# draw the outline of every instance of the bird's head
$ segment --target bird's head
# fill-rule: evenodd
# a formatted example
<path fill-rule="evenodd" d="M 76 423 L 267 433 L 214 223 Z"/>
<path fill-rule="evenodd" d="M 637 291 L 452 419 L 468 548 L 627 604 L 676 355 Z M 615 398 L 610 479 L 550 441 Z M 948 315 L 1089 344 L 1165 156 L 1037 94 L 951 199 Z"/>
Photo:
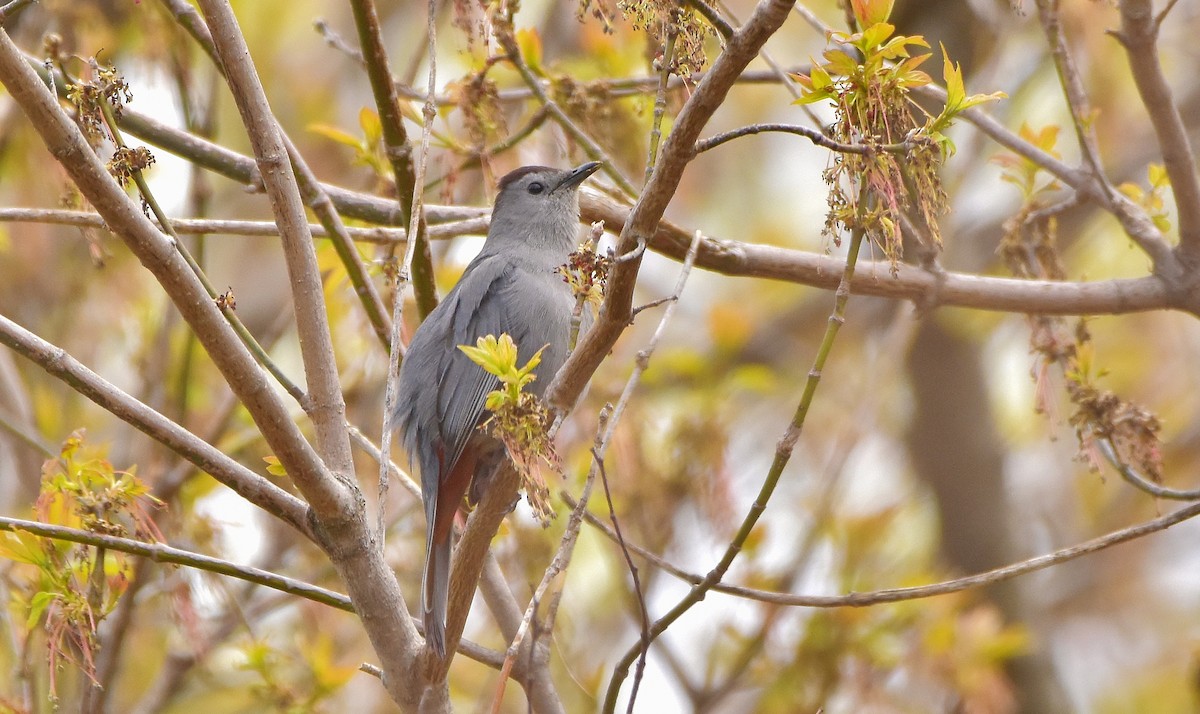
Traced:
<path fill-rule="evenodd" d="M 568 171 L 541 166 L 528 166 L 516 169 L 502 177 L 499 183 L 499 191 L 493 209 L 487 243 L 498 249 L 523 244 L 568 252 L 574 248 L 578 231 L 578 186 L 601 166 L 598 162 L 589 162 Z"/>

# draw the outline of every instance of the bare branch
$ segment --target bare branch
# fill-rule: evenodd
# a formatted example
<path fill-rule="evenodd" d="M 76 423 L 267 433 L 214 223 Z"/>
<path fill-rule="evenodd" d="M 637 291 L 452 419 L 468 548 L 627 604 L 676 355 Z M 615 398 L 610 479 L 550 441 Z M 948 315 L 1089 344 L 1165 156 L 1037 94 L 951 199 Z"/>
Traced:
<path fill-rule="evenodd" d="M 706 20 L 717 32 L 724 39 L 729 39 L 735 31 L 732 25 L 723 18 L 716 9 L 709 5 L 703 0 L 683 0 L 683 4 L 692 8 Z"/>
<path fill-rule="evenodd" d="M 353 613 L 355 608 L 347 596 L 301 581 L 264 570 L 177 548 L 161 543 L 151 543 L 50 524 L 0 516 L 0 531 L 25 532 L 42 537 L 78 543 L 134 555 L 156 562 L 181 565 L 238 579 Z"/>
<path fill-rule="evenodd" d="M 911 142 L 904 142 L 874 146 L 868 145 L 845 144 L 829 138 L 818 130 L 803 126 L 777 123 L 764 123 L 745 126 L 730 130 L 696 143 L 693 151 L 698 154 L 712 149 L 736 138 L 766 132 L 777 132 L 795 134 L 806 138 L 816 145 L 836 152 L 869 155 L 876 152 L 884 152 L 904 155 L 913 148 Z"/>
<path fill-rule="evenodd" d="M 562 108 L 550 98 L 540 81 L 532 72 L 520 54 L 520 49 L 515 38 L 509 30 L 497 32 L 497 38 L 507 55 L 507 59 L 518 72 L 540 104 L 550 115 L 584 150 L 588 157 L 602 163 L 601 170 L 607 175 L 629 196 L 633 196 L 637 193 L 631 181 L 623 175 L 617 165 L 600 145 L 586 132 L 574 123 Z"/>
<path fill-rule="evenodd" d="M 171 219 L 170 224 L 172 230 L 181 235 L 196 234 L 204 235 L 213 234 L 253 236 L 278 236 L 278 229 L 273 221 L 232 220 L 226 219 Z M 58 209 L 30 208 L 0 208 L 0 222 L 23 222 L 106 229 L 103 219 L 98 213 Z M 405 241 L 406 230 L 387 227 L 347 227 L 347 234 L 356 241 L 381 244 L 401 243 Z M 308 224 L 313 237 L 327 238 L 328 233 L 322 224 Z"/>
<path fill-rule="evenodd" d="M 384 683 L 393 699 L 404 709 L 415 710 L 421 694 L 414 685 L 413 660 L 417 635 L 394 574 L 375 545 L 363 512 L 361 492 L 356 487 L 345 418 L 345 407 L 336 369 L 320 279 L 301 198 L 283 140 L 231 8 L 222 0 L 204 0 L 199 4 L 206 17 L 229 86 L 234 95 L 255 152 L 259 168 L 283 241 L 295 306 L 318 446 L 331 474 L 319 462 L 305 472 L 287 471 L 311 503 L 321 528 L 322 542 L 346 584 L 385 674 Z"/>
<path fill-rule="evenodd" d="M 714 585 L 713 591 L 737 597 L 783 606 L 824 608 L 863 607 L 925 598 L 989 586 L 1075 559 L 1158 532 L 1200 515 L 1200 504 L 1192 504 L 1165 516 L 1117 531 L 1045 554 L 980 573 L 927 585 L 834 595 L 808 595 L 780 592 L 723 584 Z M 703 582 L 704 576 L 682 570 L 643 547 L 630 543 L 629 549 L 656 567 L 685 582 L 695 585 Z M 589 513 L 585 517 L 589 523 L 615 542 L 616 534 L 599 518 Z M 564 494 L 564 501 L 570 506 L 575 500 Z"/>
<path fill-rule="evenodd" d="M 419 313 L 423 319 L 437 306 L 437 299 L 430 248 L 425 235 L 425 222 L 420 209 L 419 194 L 423 181 L 423 171 L 413 165 L 412 152 L 400 112 L 398 96 L 392 78 L 374 0 L 350 0 L 365 66 L 379 115 L 387 156 L 393 171 L 399 204 L 405 224 L 417 239 L 406 251 L 405 267 L 413 269 L 411 277 Z M 437 57 L 431 53 L 428 58 L 431 64 L 430 93 L 436 85 L 433 81 Z M 427 138 L 433 118 L 427 111 L 424 131 Z M 434 14 L 431 9 L 429 22 L 432 26 Z M 435 41 L 431 33 L 428 44 L 433 45 Z"/>
<path fill-rule="evenodd" d="M 471 513 L 464 531 L 456 546 L 452 563 L 447 609 L 446 644 L 448 650 L 452 650 L 461 637 L 467 615 L 491 541 L 504 518 L 511 510 L 516 498 L 520 480 L 514 468 L 508 465 L 494 472 L 481 501 Z M 438 682 L 444 680 L 452 658 L 439 659 L 427 647 L 424 668 L 428 682 Z"/>
<path fill-rule="evenodd" d="M 1120 458 L 1110 438 L 1098 438 L 1096 442 L 1104 456 L 1125 480 L 1136 488 L 1157 497 L 1172 500 L 1191 501 L 1200 500 L 1200 489 L 1181 490 L 1164 487 L 1146 478 L 1130 465 Z"/>
<path fill-rule="evenodd" d="M 622 231 L 616 252 L 627 253 L 641 241 L 648 242 L 676 191 L 699 134 L 739 76 L 769 37 L 783 24 L 793 4 L 793 0 L 761 0 L 749 21 L 730 37 L 724 50 L 715 61 L 677 117 L 654 171 Z M 608 291 L 597 322 L 568 360 L 546 392 L 548 401 L 557 408 L 570 409 L 586 383 L 628 325 L 632 307 L 633 289 L 640 266 L 640 260 L 617 264 L 610 279 Z"/>
<path fill-rule="evenodd" d="M 1105 174 L 1099 152 L 1099 145 L 1094 126 L 1093 111 L 1074 60 L 1067 47 L 1058 12 L 1058 0 L 1037 0 L 1039 16 L 1064 93 L 1081 152 L 1092 177 L 1110 198 L 1114 191 Z"/>
<path fill-rule="evenodd" d="M 863 261 L 851 284 L 852 293 L 918 301 L 931 306 L 959 306 L 979 309 L 1044 314 L 1116 314 L 1174 307 L 1193 310 L 1177 303 L 1178 298 L 1166 282 L 1157 276 L 1090 282 L 1064 282 L 985 277 L 964 273 L 936 274 L 915 266 L 900 264 L 893 278 L 888 262 Z M 840 279 L 841 262 L 831 256 L 768 246 L 705 237 L 701 245 L 696 266 L 727 275 L 760 277 L 792 282 L 834 290 Z M 608 230 L 620 231 L 630 216 L 629 210 L 612 199 L 584 189 L 581 193 L 581 214 L 584 221 L 604 220 Z M 663 255 L 682 261 L 691 235 L 687 230 L 661 220 L 651 237 L 650 248 Z"/>
<path fill-rule="evenodd" d="M 272 389 L 260 367 L 254 361 L 169 240 L 164 237 L 112 179 L 73 122 L 63 113 L 54 97 L 23 58 L 6 33 L 0 32 L 0 79 L 23 110 L 38 133 L 90 203 L 98 209 L 109 228 L 118 234 L 159 282 L 194 330 L 216 365 L 258 425 L 269 445 L 298 484 L 304 483 L 310 502 L 327 505 L 345 498 L 345 491 L 321 478 L 324 467 L 289 416 L 286 407 Z"/>
<path fill-rule="evenodd" d="M 23 9 L 37 0 L 11 0 L 9 2 L 0 7 L 0 27 L 14 17 Z"/>
<path fill-rule="evenodd" d="M 227 83 L 233 94 L 251 143 L 276 222 L 280 230 L 297 319 L 297 327 L 310 400 L 308 410 L 316 431 L 317 448 L 327 467 L 341 479 L 353 479 L 353 466 L 345 423 L 345 405 L 339 382 L 325 307 L 323 288 L 302 199 L 283 136 L 273 116 L 264 90 L 230 5 L 222 0 L 202 0 L 200 7 L 206 18 Z M 342 489 L 342 497 L 334 509 L 327 509 L 328 504 L 312 503 L 320 517 L 339 519 L 356 506 L 350 493 Z"/>
<path fill-rule="evenodd" d="M 634 657 L 642 661 L 650 644 L 693 607 L 704 599 L 707 593 L 724 578 L 765 509 L 774 492 L 802 431 L 826 363 L 841 327 L 845 322 L 845 312 L 850 296 L 850 284 L 856 271 L 858 257 L 866 231 L 861 225 L 868 200 L 867 188 L 859 186 L 857 224 L 851 229 L 850 242 L 831 313 L 795 411 L 777 444 L 774 457 L 754 500 L 720 559 L 707 575 L 644 633 L 638 646 L 629 649 L 614 668 L 604 699 L 604 711 L 609 714 L 614 710 L 617 697 Z M 692 249 L 698 244 L 701 235 L 697 232 Z"/>
<path fill-rule="evenodd" d="M 1169 177 L 1178 213 L 1181 257 L 1192 267 L 1200 260 L 1200 176 L 1197 172 L 1197 161 L 1182 118 L 1163 73 L 1157 50 L 1158 26 L 1173 4 L 1169 4 L 1161 16 L 1155 18 L 1151 0 L 1123 0 L 1119 3 L 1122 22 L 1118 37 L 1126 50 L 1136 86 L 1157 136 L 1165 168 Z"/>
<path fill-rule="evenodd" d="M 1171 286 L 1154 277 L 1125 280 L 1078 283 L 1013 280 L 947 273 L 943 292 L 937 293 L 937 304 L 1003 311 L 1014 310 L 1039 314 L 1113 314 L 1175 307 L 1195 312 Z M 706 238 L 696 263 L 699 267 L 729 275 L 764 277 L 832 289 L 840 266 L 827 256 L 778 248 Z M 244 182 L 253 182 L 256 172 L 251 159 L 128 110 L 121 116 L 120 125 L 139 137 L 219 173 Z M 1024 141 L 977 107 L 966 111 L 964 116 L 997 142 L 1042 166 L 1092 200 L 1098 197 L 1085 175 Z M 886 274 L 884 267 L 867 262 L 852 287 L 853 292 L 905 299 L 922 299 L 937 287 L 937 278 L 904 265 L 893 281 L 866 277 Z M 395 226 L 400 220 L 393 201 L 332 186 L 323 185 L 339 210 L 350 217 Z M 581 193 L 582 219 L 587 223 L 603 219 L 610 230 L 621 231 L 629 215 L 629 208 L 586 189 Z M 692 233 L 661 222 L 651 244 L 656 251 L 681 261 Z M 469 226 L 471 230 L 486 231 L 482 219 L 474 219 L 487 209 L 431 206 L 426 209 L 430 221 L 462 219 L 480 221 Z M 1130 215 L 1149 226 L 1142 243 L 1159 233 L 1136 206 Z M 936 88 L 928 89 L 929 96 L 945 98 Z M 1170 248 L 1162 241 L 1162 250 L 1169 254 Z M 430 233 L 440 235 L 436 226 Z"/>
<path fill-rule="evenodd" d="M 297 148 L 281 127 L 276 126 L 283 140 L 305 203 L 312 208 L 330 238 L 376 334 L 386 349 L 387 317 L 377 290 L 368 275 L 360 257 L 353 247 L 346 228 L 320 183 Z M 208 56 L 223 77 L 224 73 L 211 33 L 193 6 L 183 0 L 160 0 L 181 27 L 185 29 Z"/>
<path fill-rule="evenodd" d="M 116 387 L 78 362 L 63 350 L 43 340 L 0 314 L 0 343 L 4 344 L 41 367 L 111 413 L 180 455 L 252 503 L 281 519 L 309 538 L 314 538 L 306 517 L 307 509 L 305 504 L 267 479 L 251 471 L 194 434 Z"/>

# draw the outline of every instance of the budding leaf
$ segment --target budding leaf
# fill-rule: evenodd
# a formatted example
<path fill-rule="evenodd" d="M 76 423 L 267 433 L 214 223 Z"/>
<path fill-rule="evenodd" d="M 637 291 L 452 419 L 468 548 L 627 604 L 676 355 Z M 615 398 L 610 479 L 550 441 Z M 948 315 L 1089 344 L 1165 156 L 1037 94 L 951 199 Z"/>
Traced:
<path fill-rule="evenodd" d="M 852 0 L 852 7 L 855 18 L 861 28 L 868 28 L 886 21 L 890 16 L 894 0 Z"/>

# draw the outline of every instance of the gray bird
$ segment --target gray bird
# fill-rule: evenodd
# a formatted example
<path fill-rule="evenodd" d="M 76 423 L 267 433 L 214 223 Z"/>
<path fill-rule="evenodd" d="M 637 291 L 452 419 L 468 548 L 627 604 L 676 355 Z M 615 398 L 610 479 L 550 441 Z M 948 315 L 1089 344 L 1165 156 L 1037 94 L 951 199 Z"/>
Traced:
<path fill-rule="evenodd" d="M 506 458 L 503 445 L 476 427 L 485 419 L 484 397 L 500 385 L 497 378 L 483 370 L 458 349 L 459 344 L 474 346 L 479 336 L 507 334 L 517 343 L 520 366 L 545 345 L 530 391 L 540 397 L 568 355 L 571 316 L 576 300 L 557 270 L 576 246 L 578 231 L 578 186 L 600 167 L 594 161 L 566 171 L 540 166 L 521 167 L 501 178 L 487 238 L 479 255 L 469 264 L 459 282 L 418 328 L 409 346 L 399 375 L 399 400 L 390 422 L 402 438 L 411 465 L 415 461 L 420 471 L 427 528 L 422 604 L 426 641 L 439 657 L 445 657 L 445 632 L 453 521 L 469 487 L 475 500 L 491 474 Z"/>

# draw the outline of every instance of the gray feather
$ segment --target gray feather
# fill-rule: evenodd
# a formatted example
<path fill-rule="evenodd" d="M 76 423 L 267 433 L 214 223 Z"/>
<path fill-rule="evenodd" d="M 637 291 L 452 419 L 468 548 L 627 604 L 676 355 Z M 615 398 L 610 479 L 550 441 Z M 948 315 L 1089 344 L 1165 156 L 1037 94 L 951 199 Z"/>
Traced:
<path fill-rule="evenodd" d="M 518 365 L 523 365 L 540 349 L 545 348 L 530 390 L 540 397 L 567 357 L 571 315 L 576 300 L 557 271 L 576 244 L 578 209 L 576 190 L 579 183 L 596 169 L 596 164 L 587 164 L 569 172 L 540 167 L 519 168 L 502 179 L 486 243 L 458 283 L 413 335 L 399 376 L 399 400 L 389 422 L 399 432 L 411 464 L 419 467 L 429 533 L 423 597 L 427 636 L 433 649 L 442 655 L 450 552 L 449 542 L 435 544 L 432 535 L 437 514 L 439 489 L 469 445 L 476 462 L 473 481 L 494 470 L 502 446 L 477 428 L 483 418 L 486 395 L 499 386 L 499 380 L 471 361 L 458 347 L 473 346 L 480 337 L 508 333 L 518 347 Z M 590 316 L 585 312 L 584 329 L 590 326 Z"/>

